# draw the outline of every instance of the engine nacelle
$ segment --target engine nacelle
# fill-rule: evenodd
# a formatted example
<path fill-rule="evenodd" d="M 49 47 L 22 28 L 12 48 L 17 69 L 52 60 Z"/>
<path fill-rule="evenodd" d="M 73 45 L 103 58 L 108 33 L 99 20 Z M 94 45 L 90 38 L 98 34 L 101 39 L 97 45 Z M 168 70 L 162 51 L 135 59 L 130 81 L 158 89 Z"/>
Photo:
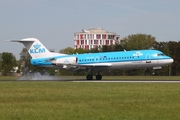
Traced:
<path fill-rule="evenodd" d="M 63 58 L 59 58 L 53 61 L 52 60 L 52 65 L 73 65 L 77 63 L 78 59 L 75 57 L 65 57 Z"/>

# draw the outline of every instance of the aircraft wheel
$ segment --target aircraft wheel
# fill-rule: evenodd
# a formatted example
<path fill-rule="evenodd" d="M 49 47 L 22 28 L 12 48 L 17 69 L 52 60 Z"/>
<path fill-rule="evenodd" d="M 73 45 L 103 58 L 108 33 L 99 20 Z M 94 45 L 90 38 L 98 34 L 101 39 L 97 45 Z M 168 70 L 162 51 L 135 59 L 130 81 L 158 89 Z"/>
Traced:
<path fill-rule="evenodd" d="M 87 81 L 88 80 L 92 80 L 93 78 L 93 76 L 89 74 L 86 76 Z"/>
<path fill-rule="evenodd" d="M 102 75 L 98 74 L 97 76 L 96 74 L 96 80 L 101 80 L 102 79 Z"/>

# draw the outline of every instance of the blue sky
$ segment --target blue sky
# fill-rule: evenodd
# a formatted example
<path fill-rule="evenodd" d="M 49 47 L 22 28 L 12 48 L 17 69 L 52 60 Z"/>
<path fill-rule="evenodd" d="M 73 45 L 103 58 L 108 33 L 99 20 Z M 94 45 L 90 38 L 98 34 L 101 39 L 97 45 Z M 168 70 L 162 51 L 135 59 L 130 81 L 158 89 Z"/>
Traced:
<path fill-rule="evenodd" d="M 24 39 L 22 38 L 34 37 L 38 39 L 49 49 L 53 49 L 57 52 L 61 49 L 68 47 L 74 47 L 74 41 L 73 37 L 75 32 L 80 32 L 84 29 L 95 28 L 103 28 L 110 32 L 114 32 L 118 34 L 122 37 L 125 37 L 131 34 L 143 33 L 144 34 L 149 34 L 155 37 L 157 41 L 179 41 L 180 39 L 179 35 L 180 29 L 180 0 L 0 0 L 0 53 L 5 52 L 12 52 L 19 60 L 19 54 L 24 46 L 19 43 L 9 43 L 4 40 Z"/>

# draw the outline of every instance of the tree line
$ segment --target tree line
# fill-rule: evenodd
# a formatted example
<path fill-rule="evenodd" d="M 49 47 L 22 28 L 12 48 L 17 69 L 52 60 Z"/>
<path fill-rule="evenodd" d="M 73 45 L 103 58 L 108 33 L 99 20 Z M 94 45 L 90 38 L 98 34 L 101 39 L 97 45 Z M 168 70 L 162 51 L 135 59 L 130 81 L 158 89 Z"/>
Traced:
<path fill-rule="evenodd" d="M 161 42 L 157 42 L 155 37 L 145 34 L 131 34 L 133 35 L 129 35 L 123 39 L 123 41 L 116 42 L 114 45 L 105 45 L 88 50 L 82 49 L 83 48 L 76 49 L 69 47 L 59 50 L 60 53 L 68 54 L 93 53 L 102 52 L 106 52 L 130 50 L 131 50 L 154 49 L 159 50 L 166 54 L 174 59 L 174 61 L 171 65 L 163 67 L 159 70 L 153 70 L 152 68 L 144 69 L 123 70 L 105 70 L 100 73 L 103 75 L 154 75 L 167 76 L 171 75 L 172 76 L 176 76 L 180 75 L 180 57 L 179 53 L 180 49 L 180 42 L 175 41 Z M 43 74 L 45 70 L 46 71 L 51 75 L 55 75 L 55 69 L 35 67 L 30 64 L 30 60 L 31 58 L 29 54 L 25 48 L 23 48 L 20 54 L 20 60 L 17 61 L 14 55 L 11 53 L 4 52 L 0 54 L 0 69 L 2 74 L 2 71 L 4 75 L 8 75 L 13 70 L 13 66 L 17 66 L 22 69 L 20 70 L 22 71 L 26 71 L 27 69 L 33 71 L 38 71 Z M 88 73 L 82 72 L 76 72 L 61 70 L 59 70 L 58 74 L 63 75 L 84 75 Z"/>

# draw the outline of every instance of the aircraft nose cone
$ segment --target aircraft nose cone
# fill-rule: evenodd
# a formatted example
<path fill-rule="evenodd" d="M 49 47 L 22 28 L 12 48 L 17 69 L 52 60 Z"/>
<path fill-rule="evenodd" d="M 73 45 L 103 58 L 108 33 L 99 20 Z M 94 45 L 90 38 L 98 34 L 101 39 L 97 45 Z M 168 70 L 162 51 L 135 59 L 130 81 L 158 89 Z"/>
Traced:
<path fill-rule="evenodd" d="M 175 62 L 174 61 L 172 58 L 168 61 L 171 63 Z"/>
<path fill-rule="evenodd" d="M 174 61 L 171 57 L 165 61 L 168 62 L 166 63 L 170 64 L 174 62 Z"/>

